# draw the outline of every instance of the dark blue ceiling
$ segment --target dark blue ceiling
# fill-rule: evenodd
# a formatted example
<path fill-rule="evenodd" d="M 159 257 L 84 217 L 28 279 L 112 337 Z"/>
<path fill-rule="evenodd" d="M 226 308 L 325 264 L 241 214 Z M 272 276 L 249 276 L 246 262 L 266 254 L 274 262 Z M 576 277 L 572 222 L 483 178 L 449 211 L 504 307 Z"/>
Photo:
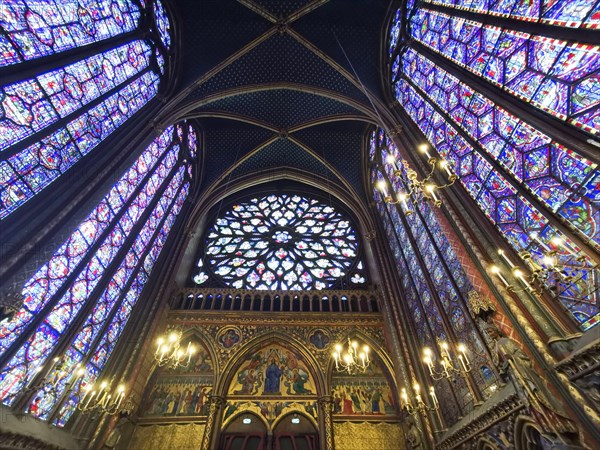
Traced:
<path fill-rule="evenodd" d="M 255 0 L 254 3 L 262 7 L 267 11 L 279 19 L 283 19 L 287 17 L 291 14 L 297 11 L 312 2 L 309 0 L 284 1 L 278 0 Z"/>
<path fill-rule="evenodd" d="M 177 0 L 175 4 L 182 36 L 181 71 L 177 98 L 166 105 L 165 114 L 185 107 L 187 117 L 196 117 L 205 133 L 205 148 L 203 189 L 210 189 L 223 171 L 233 169 L 232 177 L 284 166 L 322 175 L 337 183 L 341 182 L 322 161 L 327 161 L 341 177 L 351 185 L 356 195 L 364 199 L 362 147 L 368 122 L 377 117 L 373 104 L 385 102 L 380 83 L 380 40 L 390 2 L 383 0 L 331 0 L 327 2 L 304 0 Z M 278 139 L 240 164 L 242 157 L 274 138 Z M 320 161 L 294 143 L 294 138 L 320 156 Z M 286 131 L 301 128 L 285 137 Z"/>
<path fill-rule="evenodd" d="M 217 92 L 224 91 L 243 86 L 260 85 L 266 85 L 276 83 L 288 83 L 296 85 L 312 86 L 345 96 L 368 105 L 368 99 L 361 90 L 329 65 L 288 34 L 282 34 L 276 33 L 215 75 L 205 82 L 190 94 L 189 100 L 201 99 Z"/>
<path fill-rule="evenodd" d="M 253 118 L 279 129 L 284 128 L 288 129 L 318 119 L 324 119 L 337 116 L 353 115 L 367 117 L 357 109 L 341 102 L 314 94 L 286 89 L 272 89 L 274 90 L 260 91 L 240 94 L 215 101 L 194 110 L 199 113 L 230 113 Z"/>
<path fill-rule="evenodd" d="M 320 175 L 330 180 L 334 181 L 338 178 L 330 170 L 317 159 L 299 146 L 286 138 L 278 140 L 262 149 L 242 163 L 233 171 L 232 176 L 234 178 L 266 170 L 268 168 L 275 170 L 279 168 L 283 168 L 288 167 L 304 171 L 308 173 Z"/>

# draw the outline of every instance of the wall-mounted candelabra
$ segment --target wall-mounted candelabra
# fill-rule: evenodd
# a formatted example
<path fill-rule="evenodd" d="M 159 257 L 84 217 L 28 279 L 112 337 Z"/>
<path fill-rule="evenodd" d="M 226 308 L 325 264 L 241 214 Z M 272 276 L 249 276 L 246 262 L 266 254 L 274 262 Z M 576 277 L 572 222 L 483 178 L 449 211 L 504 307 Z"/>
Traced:
<path fill-rule="evenodd" d="M 167 367 L 173 369 L 179 367 L 185 367 L 189 366 L 192 356 L 196 350 L 194 346 L 189 341 L 185 350 L 181 346 L 182 331 L 178 330 L 173 330 L 168 335 L 159 337 L 157 341 L 157 348 L 155 354 L 155 359 L 159 367 Z"/>
<path fill-rule="evenodd" d="M 349 337 L 345 350 L 340 343 L 335 345 L 335 350 L 332 354 L 335 363 L 335 367 L 338 372 L 346 372 L 349 374 L 364 373 L 370 364 L 369 352 L 370 352 L 369 348 L 366 344 L 359 351 L 359 344 L 355 341 L 351 341 Z"/>
<path fill-rule="evenodd" d="M 125 399 L 125 393 L 126 389 L 124 384 L 119 384 L 114 388 L 111 387 L 112 383 L 112 381 L 102 381 L 88 385 L 83 388 L 83 394 L 77 404 L 77 409 L 83 413 L 96 413 L 112 415 L 117 414 L 127 414 L 131 413 L 135 405 L 131 399 Z"/>
<path fill-rule="evenodd" d="M 426 157 L 431 168 L 425 179 L 419 180 L 417 173 L 411 168 L 406 160 L 400 160 L 403 170 L 399 167 L 395 157 L 391 154 L 388 155 L 385 162 L 392 167 L 395 176 L 403 178 L 406 187 L 406 191 L 402 191 L 394 192 L 393 187 L 388 189 L 388 184 L 384 180 L 380 180 L 377 187 L 382 193 L 386 202 L 393 204 L 400 203 L 405 214 L 409 215 L 414 212 L 409 205 L 409 200 L 418 201 L 428 201 L 438 207 L 441 206 L 441 199 L 437 193 L 437 191 L 447 188 L 453 185 L 458 178 L 452 171 L 447 160 L 431 157 L 428 144 L 422 144 L 419 149 Z M 445 184 L 437 184 L 432 180 L 437 168 L 438 166 L 446 175 L 449 181 Z"/>
<path fill-rule="evenodd" d="M 415 382 L 413 385 L 413 389 L 415 400 L 414 405 L 409 398 L 406 388 L 402 388 L 400 396 L 401 400 L 401 408 L 405 409 L 410 415 L 420 414 L 424 414 L 428 412 L 439 411 L 439 403 L 433 386 L 429 387 L 428 392 L 429 396 L 431 399 L 431 405 L 428 405 L 423 398 L 421 394 L 421 388 L 419 384 Z"/>
<path fill-rule="evenodd" d="M 539 295 L 540 291 L 534 286 L 534 282 L 546 283 L 554 276 L 559 282 L 568 283 L 573 282 L 573 276 L 569 271 L 567 266 L 561 263 L 559 256 L 560 248 L 575 260 L 580 263 L 586 260 L 585 254 L 580 253 L 567 242 L 559 236 L 552 237 L 549 241 L 554 247 L 553 249 L 539 237 L 538 233 L 534 232 L 529 235 L 530 240 L 538 245 L 544 251 L 540 256 L 536 257 L 531 253 L 527 251 L 521 251 L 519 255 L 526 265 L 529 270 L 529 275 L 520 267 L 513 263 L 504 250 L 500 249 L 498 251 L 499 256 L 506 262 L 513 276 L 517 279 L 524 289 L 521 291 L 528 291 Z M 509 291 L 515 292 L 515 287 L 504 276 L 501 269 L 497 265 L 491 264 L 490 271 L 495 274 Z"/>
<path fill-rule="evenodd" d="M 470 361 L 467 354 L 466 346 L 463 344 L 458 344 L 452 353 L 455 353 L 453 358 L 450 345 L 444 341 L 439 341 L 440 351 L 439 369 L 434 359 L 433 352 L 430 348 L 426 347 L 423 350 L 423 362 L 427 365 L 431 378 L 436 381 L 444 378 L 451 379 L 458 375 L 464 377 L 472 369 Z"/>

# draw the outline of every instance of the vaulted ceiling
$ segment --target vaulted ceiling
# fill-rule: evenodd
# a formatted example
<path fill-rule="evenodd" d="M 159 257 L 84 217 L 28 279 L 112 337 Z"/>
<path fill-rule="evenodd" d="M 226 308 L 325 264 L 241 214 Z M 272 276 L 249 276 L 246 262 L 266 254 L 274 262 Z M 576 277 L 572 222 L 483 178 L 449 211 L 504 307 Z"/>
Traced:
<path fill-rule="evenodd" d="M 384 0 L 237 0 L 183 0 L 175 2 L 178 21 L 176 32 L 180 40 L 179 78 L 176 92 L 159 116 L 164 123 L 182 118 L 196 118 L 204 130 L 206 139 L 203 186 L 205 191 L 229 180 L 261 172 L 291 169 L 325 178 L 364 199 L 361 147 L 369 124 L 377 123 L 384 104 L 380 71 L 382 40 L 389 3 Z"/>

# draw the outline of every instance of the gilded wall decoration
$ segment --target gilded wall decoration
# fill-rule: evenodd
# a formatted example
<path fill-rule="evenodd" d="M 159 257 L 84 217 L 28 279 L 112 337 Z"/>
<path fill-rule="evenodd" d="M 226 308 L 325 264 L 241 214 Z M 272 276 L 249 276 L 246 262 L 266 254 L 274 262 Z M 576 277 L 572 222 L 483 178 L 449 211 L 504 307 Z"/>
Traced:
<path fill-rule="evenodd" d="M 371 422 L 364 422 L 360 423 L 350 422 L 334 422 L 334 438 L 336 450 L 406 450 L 404 435 L 400 424 L 387 423 L 381 422 L 377 423 Z"/>
<path fill-rule="evenodd" d="M 192 423 L 190 424 L 152 425 L 148 426 L 137 426 L 134 431 L 128 446 L 128 450 L 196 450 L 200 448 L 204 432 L 204 424 Z"/>
<path fill-rule="evenodd" d="M 333 410 L 334 415 L 349 416 L 368 416 L 372 418 L 384 415 L 393 416 L 397 414 L 396 404 L 390 382 L 384 374 L 376 361 L 373 361 L 364 374 L 351 375 L 334 373 L 332 380 Z"/>
<path fill-rule="evenodd" d="M 355 318 L 352 322 L 332 321 L 331 317 L 322 318 L 320 325 L 303 326 L 299 321 L 302 315 L 292 314 L 283 318 L 272 318 L 268 315 L 259 317 L 229 317 L 226 313 L 222 313 L 217 316 L 204 314 L 200 316 L 175 312 L 170 319 L 171 324 L 184 329 L 184 334 L 192 329 L 196 333 L 205 337 L 207 341 L 212 343 L 217 359 L 214 363 L 215 368 L 225 367 L 240 347 L 252 339 L 267 335 L 284 335 L 306 344 L 322 369 L 326 370 L 330 362 L 333 347 L 336 342 L 345 341 L 348 334 L 349 328 L 359 328 L 361 333 L 380 346 L 385 349 L 385 343 L 380 318 Z M 288 326 L 278 326 L 283 321 L 287 322 Z"/>
<path fill-rule="evenodd" d="M 300 355 L 280 345 L 272 344 L 252 354 L 247 355 L 233 379 L 228 391 L 228 396 L 287 396 L 310 395 L 316 394 L 316 389 L 310 373 Z"/>
<path fill-rule="evenodd" d="M 165 418 L 202 417 L 208 415 L 208 395 L 211 394 L 214 381 L 214 365 L 207 351 L 197 338 L 192 338 L 191 343 L 196 350 L 187 366 L 174 368 L 157 368 L 147 386 L 139 412 L 140 416 L 146 418 Z"/>
<path fill-rule="evenodd" d="M 252 412 L 264 418 L 271 425 L 280 417 L 292 412 L 301 412 L 313 418 L 316 423 L 317 415 L 317 405 L 316 401 L 273 400 L 252 400 L 248 401 L 228 401 L 224 409 L 223 428 L 240 412 Z"/>
<path fill-rule="evenodd" d="M 208 406 L 207 402 L 208 396 L 212 391 L 211 380 L 202 379 L 202 378 L 192 381 L 188 378 L 180 377 L 160 377 L 154 385 L 151 391 L 144 398 L 144 403 L 139 415 L 148 417 L 153 416 L 167 417 L 198 416 L 206 416 L 208 412 Z"/>
<path fill-rule="evenodd" d="M 220 346 L 224 349 L 229 349 L 235 346 L 240 342 L 242 338 L 242 334 L 241 330 L 237 327 L 228 326 L 221 329 L 217 337 L 217 341 Z"/>

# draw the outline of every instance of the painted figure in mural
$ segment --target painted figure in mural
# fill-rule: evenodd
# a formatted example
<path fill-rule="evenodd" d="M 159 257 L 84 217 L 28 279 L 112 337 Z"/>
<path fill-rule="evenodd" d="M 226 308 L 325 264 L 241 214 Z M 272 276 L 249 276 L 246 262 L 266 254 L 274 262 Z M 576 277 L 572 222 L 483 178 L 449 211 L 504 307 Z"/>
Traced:
<path fill-rule="evenodd" d="M 223 347 L 226 348 L 230 348 L 238 342 L 239 342 L 240 338 L 240 337 L 236 331 L 232 329 L 229 329 L 221 336 L 219 340 Z"/>
<path fill-rule="evenodd" d="M 265 372 L 264 394 L 280 394 L 280 387 L 281 377 L 284 371 L 284 367 L 278 365 L 274 357 L 270 359 L 270 363 Z"/>
<path fill-rule="evenodd" d="M 343 393 L 343 414 L 347 415 L 350 414 L 354 414 L 353 403 L 353 401 L 347 391 L 348 390 L 344 390 Z"/>
<path fill-rule="evenodd" d="M 322 349 L 329 343 L 329 338 L 320 330 L 315 331 L 310 337 L 310 341 L 316 348 L 321 350 Z"/>
<path fill-rule="evenodd" d="M 342 399 L 339 393 L 334 394 L 333 405 L 333 412 L 334 414 L 338 414 L 342 412 Z"/>
<path fill-rule="evenodd" d="M 305 383 L 308 382 L 308 378 L 309 378 L 307 373 L 296 368 L 292 371 L 293 375 L 293 389 L 296 394 L 311 394 L 312 392 L 304 387 Z"/>
<path fill-rule="evenodd" d="M 374 414 L 380 414 L 381 412 L 380 403 L 382 399 L 382 391 L 380 388 L 376 388 L 373 392 L 371 398 L 372 411 L 370 411 Z"/>
<path fill-rule="evenodd" d="M 487 332 L 493 343 L 492 354 L 494 362 L 502 378 L 513 383 L 518 393 L 530 406 L 531 413 L 545 433 L 560 434 L 567 434 L 576 433 L 576 428 L 572 422 L 562 410 L 562 408 L 556 401 L 536 372 L 530 359 L 521 349 L 514 340 L 506 336 L 497 327 L 488 327 Z"/>
<path fill-rule="evenodd" d="M 238 381 L 242 386 L 242 390 L 236 390 L 234 394 L 251 394 L 255 393 L 255 386 L 258 380 L 255 369 L 251 368 L 252 369 L 247 369 L 241 372 L 238 376 Z"/>

